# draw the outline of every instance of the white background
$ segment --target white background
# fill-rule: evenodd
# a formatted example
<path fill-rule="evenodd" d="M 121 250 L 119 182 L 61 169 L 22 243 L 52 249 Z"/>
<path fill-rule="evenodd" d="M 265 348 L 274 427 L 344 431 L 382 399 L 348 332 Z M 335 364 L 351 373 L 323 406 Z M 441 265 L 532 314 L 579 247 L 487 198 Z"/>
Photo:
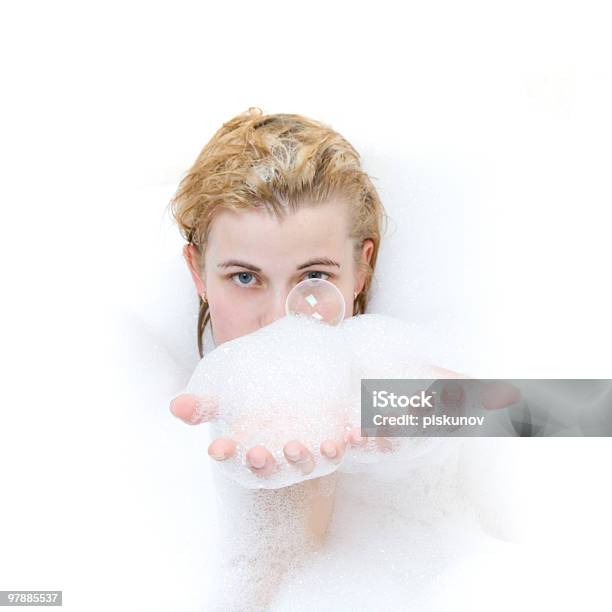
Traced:
<path fill-rule="evenodd" d="M 210 492 L 200 485 L 208 468 L 200 436 L 168 418 L 167 401 L 194 363 L 194 299 L 180 254 L 181 241 L 164 210 L 182 175 L 220 124 L 253 105 L 267 112 L 295 112 L 329 123 L 356 146 L 398 228 L 381 251 L 379 309 L 446 330 L 459 350 L 455 363 L 443 363 L 481 377 L 612 378 L 610 321 L 612 82 L 609 22 L 603 2 L 332 3 L 312 1 L 308 3 L 4 2 L 0 16 L 1 108 L 0 121 L 2 309 L 2 401 L 0 411 L 0 589 L 63 589 L 67 609 L 196 610 L 210 559 L 204 552 L 211 536 Z M 564 528 L 572 541 L 579 541 L 591 507 L 601 514 L 610 500 L 603 489 L 610 452 L 609 440 L 565 440 L 531 446 L 521 455 L 550 489 L 536 504 L 541 523 Z M 111 605 L 99 591 L 109 586 L 124 603 Z M 536 495 L 542 488 L 531 485 L 525 494 Z M 168 375 L 153 382 L 151 371 Z"/>

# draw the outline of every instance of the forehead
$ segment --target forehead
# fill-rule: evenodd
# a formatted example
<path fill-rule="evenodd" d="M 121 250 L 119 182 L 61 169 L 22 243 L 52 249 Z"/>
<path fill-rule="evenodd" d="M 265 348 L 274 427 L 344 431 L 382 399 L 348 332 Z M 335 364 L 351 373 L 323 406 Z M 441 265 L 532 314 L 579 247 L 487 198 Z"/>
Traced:
<path fill-rule="evenodd" d="M 341 257 L 350 246 L 346 206 L 342 203 L 331 201 L 320 205 L 303 207 L 281 220 L 266 210 L 222 210 L 213 217 L 206 254 L 218 260 L 226 256 L 242 257 L 255 264 L 273 259 L 278 262 L 292 262 L 314 256 L 332 256 Z"/>

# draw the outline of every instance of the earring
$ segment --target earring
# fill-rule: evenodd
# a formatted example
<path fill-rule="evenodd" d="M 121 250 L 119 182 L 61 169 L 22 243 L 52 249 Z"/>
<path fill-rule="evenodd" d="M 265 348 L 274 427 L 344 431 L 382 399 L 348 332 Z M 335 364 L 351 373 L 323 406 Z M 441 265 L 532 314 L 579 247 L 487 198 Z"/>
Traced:
<path fill-rule="evenodd" d="M 202 301 L 205 303 L 207 302 L 206 295 L 205 291 L 201 296 Z"/>
<path fill-rule="evenodd" d="M 356 299 L 358 294 L 357 292 L 354 292 L 354 299 Z"/>

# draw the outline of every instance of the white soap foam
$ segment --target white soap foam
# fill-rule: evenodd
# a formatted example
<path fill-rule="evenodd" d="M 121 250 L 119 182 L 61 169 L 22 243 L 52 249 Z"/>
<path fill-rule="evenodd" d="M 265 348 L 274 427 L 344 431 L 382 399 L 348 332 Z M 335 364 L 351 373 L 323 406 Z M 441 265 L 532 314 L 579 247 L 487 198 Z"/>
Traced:
<path fill-rule="evenodd" d="M 320 444 L 327 439 L 342 439 L 348 417 L 350 357 L 340 329 L 301 315 L 283 318 L 255 332 L 220 345 L 201 360 L 184 391 L 200 397 L 212 398 L 218 405 L 218 418 L 213 421 L 210 428 L 211 440 L 224 435 L 238 441 L 235 456 L 220 466 L 229 478 L 248 488 L 280 488 L 308 478 L 316 478 L 334 471 L 337 466 L 320 455 Z M 315 470 L 305 478 L 299 468 L 288 464 L 283 453 L 283 445 L 296 438 L 307 446 L 316 458 Z M 246 452 L 255 445 L 263 445 L 272 453 L 277 463 L 277 471 L 265 477 L 251 472 L 246 462 Z"/>
<path fill-rule="evenodd" d="M 219 552 L 207 610 L 245 610 L 330 609 L 338 602 L 362 609 L 401 609 L 409 596 L 414 599 L 438 574 L 448 560 L 460 556 L 467 538 L 484 540 L 488 538 L 477 524 L 462 493 L 458 466 L 462 440 L 435 438 L 395 438 L 392 452 L 383 452 L 371 441 L 366 448 L 348 448 L 340 464 L 331 463 L 317 451 L 322 440 L 340 434 L 348 421 L 359 425 L 361 378 L 431 378 L 428 349 L 432 339 L 416 327 L 389 316 L 369 314 L 349 318 L 336 328 L 303 316 L 287 316 L 253 333 L 218 346 L 200 361 L 185 391 L 217 400 L 220 418 L 212 423 L 209 440 L 222 435 L 241 436 L 235 458 L 213 465 L 220 519 Z M 245 452 L 256 443 L 271 449 L 278 462 L 278 472 L 266 477 L 252 474 L 245 463 Z M 304 442 L 315 456 L 315 471 L 305 476 L 282 456 L 282 445 L 294 437 Z M 308 524 L 313 508 L 324 506 L 326 499 L 333 500 L 334 510 L 325 545 L 318 547 Z M 318 589 L 323 574 L 335 577 L 322 589 Z M 372 590 L 356 589 L 355 585 L 371 581 Z"/>
<path fill-rule="evenodd" d="M 219 414 L 210 427 L 211 438 L 228 437 L 238 442 L 235 456 L 219 465 L 227 477 L 248 488 L 278 488 L 326 475 L 340 468 L 350 472 L 360 471 L 362 465 L 375 463 L 388 458 L 372 440 L 363 449 L 349 449 L 340 463 L 330 461 L 320 453 L 320 444 L 327 439 L 340 440 L 348 427 L 360 425 L 361 378 L 427 378 L 432 374 L 427 365 L 426 344 L 416 327 L 384 315 L 367 314 L 349 318 L 335 327 L 302 315 L 284 317 L 252 333 L 222 344 L 201 359 L 183 393 L 192 393 L 207 403 L 216 402 Z M 315 469 L 305 476 L 298 467 L 286 463 L 282 446 L 294 439 L 303 443 L 315 456 Z M 259 444 L 270 450 L 277 463 L 275 473 L 265 476 L 252 473 L 246 462 L 246 451 Z M 391 438 L 392 448 L 411 458 L 435 444 L 434 439 Z"/>

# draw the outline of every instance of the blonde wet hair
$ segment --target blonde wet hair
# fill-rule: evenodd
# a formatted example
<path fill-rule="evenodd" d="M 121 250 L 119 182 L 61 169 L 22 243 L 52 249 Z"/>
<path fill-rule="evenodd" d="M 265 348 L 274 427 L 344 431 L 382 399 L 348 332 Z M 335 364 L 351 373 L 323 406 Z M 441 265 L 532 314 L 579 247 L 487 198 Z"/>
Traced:
<path fill-rule="evenodd" d="M 356 265 L 365 268 L 366 278 L 363 290 L 355 297 L 354 314 L 365 314 L 381 238 L 381 226 L 387 219 L 384 208 L 370 177 L 361 168 L 360 156 L 351 144 L 329 126 L 297 114 L 264 114 L 260 108 L 252 107 L 223 124 L 204 147 L 182 180 L 169 206 L 182 236 L 197 248 L 200 255 L 204 253 L 214 214 L 220 210 L 268 209 L 280 219 L 306 205 L 316 205 L 337 197 L 348 205 L 349 237 L 354 240 Z M 203 357 L 203 332 L 209 320 L 208 304 L 200 296 L 197 329 L 198 352 Z M 365 239 L 372 240 L 374 247 L 369 264 L 360 261 L 361 248 Z M 203 271 L 204 261 L 200 260 L 197 267 Z"/>

